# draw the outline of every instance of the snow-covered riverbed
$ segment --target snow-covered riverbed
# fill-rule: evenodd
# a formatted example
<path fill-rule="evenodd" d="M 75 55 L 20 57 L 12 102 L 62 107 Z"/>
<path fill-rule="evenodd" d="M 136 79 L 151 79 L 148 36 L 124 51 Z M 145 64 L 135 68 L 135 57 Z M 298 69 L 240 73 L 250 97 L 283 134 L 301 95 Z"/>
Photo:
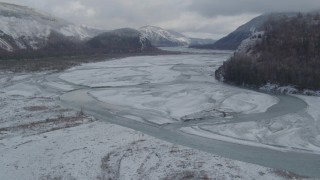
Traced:
<path fill-rule="evenodd" d="M 216 81 L 213 76 L 215 69 L 230 56 L 230 52 L 204 52 L 200 51 L 194 54 L 181 55 L 132 57 L 123 59 L 82 65 L 58 74 L 52 73 L 11 75 L 4 73 L 0 75 L 1 91 L 1 108 L 0 141 L 1 160 L 0 167 L 8 179 L 18 179 L 22 176 L 33 178 L 44 178 L 67 177 L 79 179 L 106 178 L 116 178 L 127 179 L 131 177 L 138 179 L 151 177 L 166 178 L 182 178 L 187 175 L 199 178 L 206 176 L 227 179 L 241 178 L 270 179 L 282 178 L 283 172 L 265 168 L 260 166 L 226 159 L 212 154 L 217 154 L 230 158 L 280 169 L 290 170 L 303 175 L 320 176 L 317 169 L 320 165 L 319 146 L 319 114 L 317 110 L 320 104 L 319 99 L 302 96 L 297 97 L 275 96 L 231 86 Z M 186 146 L 212 153 L 209 154 L 182 146 Z M 82 115 L 83 111 L 95 118 Z M 37 150 L 25 156 L 32 148 Z M 194 162 L 201 162 L 201 166 L 195 166 Z M 110 172 L 107 167 L 112 167 Z M 105 120 L 114 124 L 109 124 Z M 183 162 L 180 167 L 179 162 Z"/>
<path fill-rule="evenodd" d="M 60 106 L 57 99 L 60 95 L 77 88 L 62 81 L 57 81 L 56 76 L 48 72 L 43 73 L 23 73 L 19 74 L 5 73 L 0 74 L 0 169 L 1 179 L 19 180 L 24 179 L 140 179 L 183 179 L 187 178 L 200 179 L 212 178 L 227 179 L 241 178 L 246 179 L 283 179 L 286 172 L 225 158 L 193 149 L 160 140 L 140 132 L 103 121 L 97 121 L 94 117 L 89 117 L 77 111 Z"/>
<path fill-rule="evenodd" d="M 212 76 L 214 69 L 225 59 L 229 56 L 228 52 L 223 54 L 166 56 L 150 57 L 135 57 L 127 58 L 117 61 L 111 61 L 85 65 L 78 68 L 73 68 L 59 77 L 66 81 L 79 85 L 88 86 L 92 88 L 100 88 L 88 92 L 94 97 L 103 102 L 114 105 L 114 110 L 123 112 L 135 119 L 147 121 L 158 124 L 162 124 L 189 119 L 199 118 L 239 113 L 247 113 L 245 114 L 265 112 L 268 108 L 277 103 L 277 98 L 264 94 L 242 89 L 220 85 Z"/>
<path fill-rule="evenodd" d="M 93 97 L 109 105 L 109 110 L 114 112 L 118 115 L 142 122 L 150 122 L 156 124 L 164 124 L 197 119 L 220 119 L 211 124 L 207 120 L 205 125 L 198 124 L 193 128 L 182 128 L 183 132 L 187 132 L 198 135 L 212 133 L 212 135 L 206 137 L 222 139 L 229 139 L 249 141 L 249 143 L 273 145 L 287 149 L 298 149 L 320 153 L 320 129 L 319 116 L 315 115 L 316 110 L 310 111 L 320 105 L 320 101 L 316 98 L 312 102 L 308 100 L 309 110 L 303 108 L 297 112 L 284 113 L 280 116 L 269 118 L 248 118 L 247 122 L 237 121 L 237 116 L 249 115 L 266 112 L 272 106 L 279 102 L 278 97 L 226 85 L 215 80 L 212 76 L 214 69 L 220 65 L 230 54 L 224 52 L 215 54 L 201 54 L 148 57 L 132 57 L 119 60 L 84 65 L 80 67 L 73 68 L 60 75 L 60 78 L 71 83 L 92 88 L 87 92 Z M 305 100 L 311 99 L 304 96 L 298 96 Z M 232 119 L 232 123 L 221 123 Z"/>

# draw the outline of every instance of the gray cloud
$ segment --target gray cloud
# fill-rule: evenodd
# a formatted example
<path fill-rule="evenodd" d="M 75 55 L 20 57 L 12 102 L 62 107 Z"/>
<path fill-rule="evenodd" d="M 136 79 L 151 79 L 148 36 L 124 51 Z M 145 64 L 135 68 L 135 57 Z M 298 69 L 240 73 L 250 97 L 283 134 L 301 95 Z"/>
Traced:
<path fill-rule="evenodd" d="M 315 10 L 315 8 L 320 8 L 319 0 L 193 0 L 189 7 L 190 10 L 201 14 L 208 17 L 213 17 L 219 15 L 235 15 L 243 13 L 258 13 L 281 12 L 305 12 Z"/>
<path fill-rule="evenodd" d="M 107 29 L 114 29 L 124 27 L 138 28 L 144 25 L 153 25 L 160 26 L 164 28 L 171 29 L 190 34 L 206 37 L 213 37 L 218 38 L 228 33 L 257 15 L 268 12 L 281 11 L 308 11 L 313 9 L 319 7 L 319 0 L 89 0 L 3 0 L 6 2 L 29 6 L 78 24 L 82 24 Z"/>

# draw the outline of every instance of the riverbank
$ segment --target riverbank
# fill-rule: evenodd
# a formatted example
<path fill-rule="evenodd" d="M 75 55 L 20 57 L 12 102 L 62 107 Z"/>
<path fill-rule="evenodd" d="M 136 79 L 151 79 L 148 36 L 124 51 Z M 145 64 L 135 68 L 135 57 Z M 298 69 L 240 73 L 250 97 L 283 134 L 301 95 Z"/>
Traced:
<path fill-rule="evenodd" d="M 0 174 L 3 179 L 106 179 L 189 179 L 209 179 L 213 178 L 226 179 L 272 179 L 303 178 L 295 174 L 233 160 L 160 140 L 140 132 L 103 121 L 87 115 L 80 109 L 79 111 L 60 106 L 57 100 L 61 95 L 76 88 L 71 85 L 54 81 L 52 72 L 44 72 L 36 73 L 0 73 L 0 82 Z"/>
<path fill-rule="evenodd" d="M 195 125 L 217 125 L 222 123 L 237 124 L 237 120 L 254 122 L 263 117 L 267 120 L 292 113 L 294 118 L 296 110 L 304 112 L 305 102 L 296 98 L 286 98 L 278 100 L 274 96 L 226 85 L 215 80 L 212 76 L 212 69 L 219 67 L 230 54 L 214 53 L 161 56 L 146 56 L 132 57 L 103 62 L 84 64 L 55 74 L 50 71 L 26 73 L 0 73 L 0 93 L 2 109 L 1 130 L 1 161 L 7 177 L 19 175 L 53 178 L 60 177 L 71 177 L 89 179 L 93 177 L 135 177 L 139 179 L 146 177 L 145 173 L 160 178 L 168 177 L 181 179 L 191 177 L 195 179 L 221 177 L 221 179 L 233 179 L 237 177 L 244 179 L 268 179 L 303 178 L 292 173 L 275 169 L 290 170 L 302 175 L 318 177 L 318 154 L 274 150 L 201 137 L 184 133 L 179 129 Z M 285 123 L 278 132 L 287 133 L 304 130 L 309 130 L 310 126 L 293 126 Z M 173 146 L 179 147 L 174 152 L 171 156 L 170 151 Z M 194 166 L 194 162 L 205 162 L 202 166 Z M 295 145 L 296 138 L 304 133 L 293 138 L 291 146 Z M 241 166 L 236 164 L 238 159 L 244 162 Z M 279 133 L 272 131 L 274 137 L 278 137 Z M 317 116 L 313 107 L 312 118 Z M 187 155 L 180 151 L 188 148 Z M 159 173 L 152 168 L 155 163 Z M 237 168 L 235 172 L 228 166 Z M 29 156 L 23 156 L 32 150 Z M 317 120 L 312 126 L 317 127 Z M 217 157 L 216 162 L 210 158 Z M 39 154 L 44 154 L 38 160 Z M 158 149 L 155 153 L 152 148 Z"/>
<path fill-rule="evenodd" d="M 88 64 L 70 69 L 58 76 L 60 80 L 77 85 L 77 89 L 60 97 L 63 104 L 76 109 L 83 109 L 90 114 L 103 120 L 143 132 L 156 138 L 230 158 L 275 168 L 290 170 L 300 174 L 309 175 L 318 177 L 319 155 L 318 126 L 319 122 L 315 116 L 310 117 L 306 111 L 308 104 L 299 98 L 288 96 L 266 94 L 225 84 L 215 80 L 212 76 L 212 69 L 218 68 L 229 55 L 224 53 L 207 53 L 205 54 L 196 54 L 149 57 L 137 57 L 125 58 L 118 61 L 110 61 L 98 63 Z M 181 132 L 182 127 L 200 126 L 212 131 L 208 133 L 214 134 L 215 128 L 226 127 L 223 131 L 241 135 L 242 141 L 226 141 L 226 139 L 204 138 L 198 135 L 191 135 Z M 255 146 L 247 146 L 252 137 L 256 138 L 254 142 Z M 245 128 L 247 124 L 252 124 L 251 128 Z M 239 133 L 237 129 L 238 125 L 242 127 Z M 232 139 L 236 139 L 233 135 Z"/>
<path fill-rule="evenodd" d="M 13 72 L 17 73 L 22 72 L 30 72 L 53 71 L 62 71 L 81 64 L 86 63 L 91 63 L 104 61 L 108 60 L 117 59 L 134 56 L 150 56 L 163 55 L 182 54 L 179 52 L 173 52 L 161 50 L 157 50 L 155 51 L 148 52 L 130 53 L 126 53 L 122 54 L 118 53 L 100 54 L 85 55 L 73 56 L 49 57 L 45 58 L 23 59 L 16 59 L 0 60 L 0 70 L 4 72 Z"/>

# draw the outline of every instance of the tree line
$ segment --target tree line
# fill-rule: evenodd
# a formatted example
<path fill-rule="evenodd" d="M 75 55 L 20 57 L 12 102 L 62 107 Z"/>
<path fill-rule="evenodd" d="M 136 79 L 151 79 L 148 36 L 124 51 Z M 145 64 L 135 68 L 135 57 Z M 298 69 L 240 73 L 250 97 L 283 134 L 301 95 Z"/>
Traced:
<path fill-rule="evenodd" d="M 143 42 L 141 42 L 139 34 L 135 34 L 131 36 L 118 34 L 114 32 L 109 32 L 103 33 L 99 35 L 88 40 L 81 41 L 81 40 L 74 38 L 65 36 L 57 32 L 52 31 L 49 36 L 47 41 L 44 46 L 38 49 L 34 50 L 29 47 L 26 49 L 17 49 L 12 52 L 8 52 L 4 50 L 0 50 L 0 60 L 17 59 L 26 59 L 45 58 L 50 57 L 73 56 L 89 55 L 100 54 L 111 54 L 132 53 L 136 53 L 151 52 L 159 50 L 151 45 L 150 41 L 146 40 Z M 13 40 L 10 41 L 14 42 Z"/>
<path fill-rule="evenodd" d="M 282 18 L 274 19 L 269 19 L 263 26 L 265 33 L 261 42 L 256 44 L 252 50 L 253 54 L 242 54 L 236 53 L 216 71 L 216 77 L 219 78 L 223 77 L 224 81 L 234 83 L 238 85 L 247 85 L 260 86 L 269 83 L 275 83 L 281 85 L 294 85 L 299 89 L 320 89 L 320 14 L 308 14 L 304 15 L 300 13 L 296 17 L 291 17 L 283 16 Z"/>

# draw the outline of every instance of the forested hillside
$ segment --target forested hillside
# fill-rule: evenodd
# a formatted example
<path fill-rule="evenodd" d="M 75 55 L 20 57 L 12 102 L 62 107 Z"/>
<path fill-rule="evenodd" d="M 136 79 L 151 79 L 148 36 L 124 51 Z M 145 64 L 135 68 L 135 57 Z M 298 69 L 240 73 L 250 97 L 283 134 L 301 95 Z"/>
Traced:
<path fill-rule="evenodd" d="M 278 19 L 269 19 L 263 26 L 264 35 L 259 42 L 245 51 L 237 52 L 216 71 L 216 78 L 222 79 L 227 82 L 231 82 L 240 85 L 249 85 L 260 86 L 268 83 L 272 83 L 282 85 L 293 85 L 300 89 L 320 89 L 320 14 L 307 14 L 309 15 L 298 14 L 296 17 L 290 17 L 284 16 Z"/>

